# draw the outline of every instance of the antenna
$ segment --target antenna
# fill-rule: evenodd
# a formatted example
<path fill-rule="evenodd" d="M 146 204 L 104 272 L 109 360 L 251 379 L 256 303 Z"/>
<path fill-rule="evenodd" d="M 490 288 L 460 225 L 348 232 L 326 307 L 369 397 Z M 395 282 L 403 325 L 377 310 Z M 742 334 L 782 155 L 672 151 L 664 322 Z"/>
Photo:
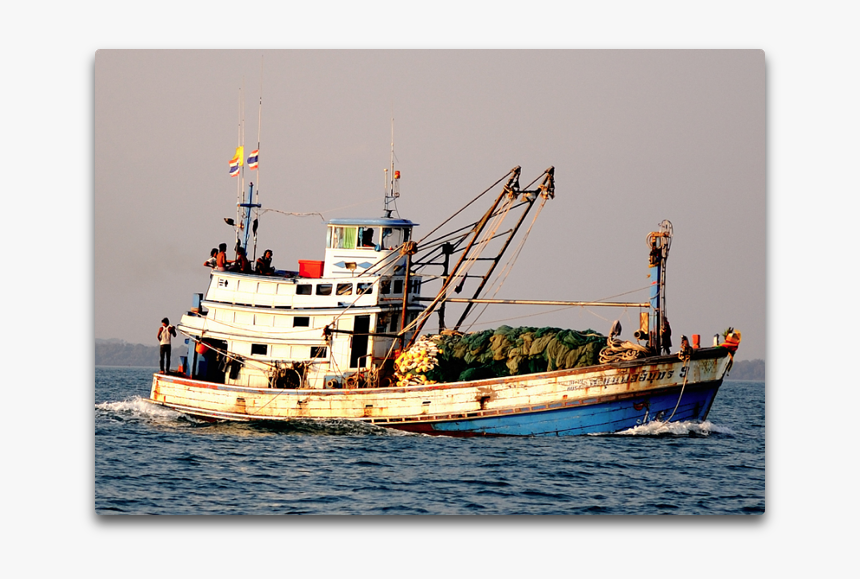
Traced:
<path fill-rule="evenodd" d="M 259 200 L 260 190 L 260 175 L 258 158 L 261 141 L 261 123 L 262 101 L 263 79 L 263 56 L 261 55 L 260 91 L 258 113 L 258 134 L 257 147 L 253 154 L 253 164 L 249 165 L 249 169 L 253 169 L 257 171 L 257 189 L 254 198 L 249 197 L 248 201 L 254 208 L 255 218 L 253 224 L 253 259 L 256 259 L 257 234 L 257 230 L 259 215 L 259 208 L 261 205 Z M 252 161 L 249 158 L 249 163 Z"/>
<path fill-rule="evenodd" d="M 241 85 L 239 89 L 238 105 L 237 148 L 236 153 L 238 158 L 239 170 L 243 172 L 243 151 L 241 150 L 243 137 L 242 130 L 243 116 L 242 112 L 243 104 L 243 96 Z M 238 227 L 241 222 L 241 211 L 240 206 L 242 199 L 242 193 L 244 177 L 237 179 L 237 190 L 236 213 L 235 227 L 236 243 L 238 245 L 240 240 Z"/>
<path fill-rule="evenodd" d="M 391 140 L 390 163 L 390 170 L 385 168 L 385 173 L 386 177 L 385 181 L 384 218 L 390 218 L 393 210 L 388 207 L 394 200 L 400 196 L 399 187 L 400 172 L 395 170 L 394 135 L 394 118 L 392 113 L 391 124 Z"/>

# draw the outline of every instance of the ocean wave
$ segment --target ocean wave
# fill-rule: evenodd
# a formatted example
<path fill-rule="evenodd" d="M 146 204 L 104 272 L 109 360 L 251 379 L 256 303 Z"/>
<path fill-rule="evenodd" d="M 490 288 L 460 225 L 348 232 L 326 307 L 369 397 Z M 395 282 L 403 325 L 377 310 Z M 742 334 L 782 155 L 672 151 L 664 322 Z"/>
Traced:
<path fill-rule="evenodd" d="M 350 436 L 357 435 L 382 436 L 425 436 L 425 435 L 407 432 L 390 428 L 386 428 L 356 420 L 342 419 L 320 419 L 298 418 L 285 421 L 270 421 L 251 423 L 254 427 L 264 430 L 293 434 L 320 435 Z"/>

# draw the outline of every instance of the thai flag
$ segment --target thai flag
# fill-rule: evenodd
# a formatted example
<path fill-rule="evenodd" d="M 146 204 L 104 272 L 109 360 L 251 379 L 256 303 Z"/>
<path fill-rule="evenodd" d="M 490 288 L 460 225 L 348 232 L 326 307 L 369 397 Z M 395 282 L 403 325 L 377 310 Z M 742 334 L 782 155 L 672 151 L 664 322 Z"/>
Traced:
<path fill-rule="evenodd" d="M 258 169 L 258 162 L 259 150 L 255 150 L 250 153 L 247 162 L 248 169 Z"/>
<path fill-rule="evenodd" d="M 229 173 L 231 177 L 236 177 L 239 173 L 239 158 L 240 157 L 236 156 L 230 160 L 229 164 L 230 168 Z"/>

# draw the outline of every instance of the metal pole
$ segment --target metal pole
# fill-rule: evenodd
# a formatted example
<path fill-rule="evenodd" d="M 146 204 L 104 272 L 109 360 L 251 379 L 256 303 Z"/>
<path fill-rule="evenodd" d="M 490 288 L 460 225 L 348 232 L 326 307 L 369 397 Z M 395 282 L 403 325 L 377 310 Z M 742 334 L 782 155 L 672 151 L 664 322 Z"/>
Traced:
<path fill-rule="evenodd" d="M 449 258 L 453 250 L 453 246 L 449 243 L 445 243 L 442 247 L 442 252 L 444 257 L 443 266 L 443 278 L 448 276 Z M 438 313 L 439 319 L 439 330 L 440 332 L 445 329 L 445 300 L 440 304 Z"/>
<path fill-rule="evenodd" d="M 513 300 L 480 298 L 448 298 L 443 301 L 454 303 L 502 304 L 500 305 L 535 305 L 558 306 L 610 307 L 631 307 L 646 308 L 650 306 L 649 302 L 640 303 L 628 302 L 598 302 L 576 301 L 544 300 Z M 416 300 L 425 301 L 431 301 L 436 298 L 428 298 L 420 297 Z"/>
<path fill-rule="evenodd" d="M 536 197 L 530 201 L 528 205 L 522 213 L 520 218 L 516 225 L 510 233 L 496 257 L 492 259 L 493 262 L 481 281 L 478 287 L 474 293 L 472 298 L 477 298 L 485 286 L 489 278 L 498 264 L 502 256 L 505 252 L 534 204 Z M 470 311 L 472 307 L 473 303 L 469 303 L 462 313 L 454 327 L 455 330 L 459 330 L 460 327 Z"/>
<path fill-rule="evenodd" d="M 460 257 L 452 272 L 445 280 L 435 299 L 438 299 L 444 296 L 453 279 L 456 275 L 465 258 L 496 209 L 501 200 L 508 192 L 510 184 L 515 181 L 521 167 L 517 166 L 511 172 L 515 174 L 510 178 L 508 183 L 492 205 L 479 222 L 475 229 L 474 235 Z M 420 332 L 429 317 L 429 312 L 418 324 L 414 331 L 413 338 L 409 345 Z"/>
<path fill-rule="evenodd" d="M 400 339 L 402 350 L 405 338 L 404 329 L 406 325 L 406 316 L 408 303 L 409 287 L 410 278 L 411 258 L 411 254 L 407 253 L 406 258 L 406 269 L 404 282 L 401 318 L 400 331 L 401 338 Z"/>

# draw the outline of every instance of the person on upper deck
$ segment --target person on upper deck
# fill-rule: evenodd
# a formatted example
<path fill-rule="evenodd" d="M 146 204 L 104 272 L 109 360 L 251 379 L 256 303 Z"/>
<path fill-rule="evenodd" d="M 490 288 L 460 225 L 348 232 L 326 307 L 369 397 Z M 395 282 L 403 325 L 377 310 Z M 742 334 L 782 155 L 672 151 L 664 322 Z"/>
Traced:
<path fill-rule="evenodd" d="M 267 249 L 262 257 L 256 260 L 256 273 L 259 275 L 273 275 L 275 270 L 271 265 L 272 258 L 273 254 L 271 250 Z"/>
<path fill-rule="evenodd" d="M 220 243 L 218 251 L 216 258 L 216 262 L 215 271 L 226 271 L 229 265 L 233 264 L 233 262 L 226 259 L 226 250 L 227 246 L 226 243 Z"/>
<path fill-rule="evenodd" d="M 237 256 L 233 264 L 229 269 L 240 273 L 251 273 L 251 266 L 246 256 L 244 248 L 238 247 L 236 251 Z"/>
<path fill-rule="evenodd" d="M 217 259 L 218 249 L 214 248 L 210 252 L 210 258 L 205 261 L 203 265 L 210 268 L 215 268 L 217 264 Z"/>

